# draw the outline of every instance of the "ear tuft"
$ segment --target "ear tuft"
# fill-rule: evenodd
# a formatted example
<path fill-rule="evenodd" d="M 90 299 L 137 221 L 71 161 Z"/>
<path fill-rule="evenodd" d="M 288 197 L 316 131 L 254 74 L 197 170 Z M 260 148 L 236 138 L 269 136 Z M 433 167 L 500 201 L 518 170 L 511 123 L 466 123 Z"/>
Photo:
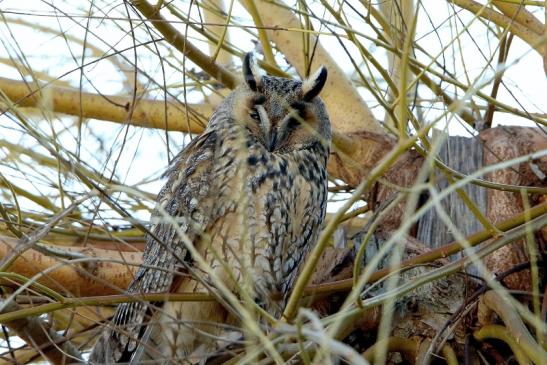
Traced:
<path fill-rule="evenodd" d="M 315 97 L 320 93 L 326 82 L 327 76 L 327 70 L 325 66 L 321 66 L 316 72 L 302 83 L 302 92 L 303 96 L 302 99 L 307 102 L 311 101 Z"/>
<path fill-rule="evenodd" d="M 253 53 L 251 51 L 245 55 L 243 62 L 243 75 L 245 82 L 251 90 L 256 91 L 260 85 L 260 83 L 262 76 L 259 68 L 257 64 Z"/>

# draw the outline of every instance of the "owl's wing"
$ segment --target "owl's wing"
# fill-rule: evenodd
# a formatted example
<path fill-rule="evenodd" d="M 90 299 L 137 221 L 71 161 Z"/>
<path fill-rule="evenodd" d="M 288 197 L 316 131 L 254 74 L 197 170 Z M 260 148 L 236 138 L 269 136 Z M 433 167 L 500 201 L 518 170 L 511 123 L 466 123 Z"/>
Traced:
<path fill-rule="evenodd" d="M 293 289 L 294 283 L 302 268 L 302 264 L 311 249 L 317 242 L 326 213 L 327 191 L 326 169 L 323 164 L 321 167 L 317 167 L 315 171 L 303 180 L 297 179 L 296 188 L 292 192 L 297 192 L 292 199 L 294 205 L 297 209 L 290 223 L 290 232 L 288 232 L 287 237 L 283 242 L 282 267 L 284 281 L 281 284 L 281 290 L 284 296 L 281 308 L 284 308 L 287 299 Z"/>
<path fill-rule="evenodd" d="M 208 131 L 196 138 L 181 151 L 173 161 L 166 173 L 168 180 L 158 196 L 158 206 L 152 215 L 152 224 L 151 233 L 146 236 L 147 243 L 144 254 L 143 262 L 127 292 L 131 294 L 168 291 L 173 281 L 176 270 L 188 259 L 187 252 L 180 236 L 180 231 L 184 232 L 190 241 L 194 241 L 208 225 L 209 220 L 216 218 L 210 216 L 211 208 L 204 202 L 210 194 L 213 170 L 217 147 L 217 134 L 213 131 Z M 91 363 L 109 363 L 129 361 L 132 355 L 137 349 L 146 328 L 146 323 L 152 311 L 153 303 L 135 302 L 119 304 L 113 319 L 114 328 L 105 331 L 90 356 Z M 177 220 L 178 229 L 165 220 L 165 213 Z"/>

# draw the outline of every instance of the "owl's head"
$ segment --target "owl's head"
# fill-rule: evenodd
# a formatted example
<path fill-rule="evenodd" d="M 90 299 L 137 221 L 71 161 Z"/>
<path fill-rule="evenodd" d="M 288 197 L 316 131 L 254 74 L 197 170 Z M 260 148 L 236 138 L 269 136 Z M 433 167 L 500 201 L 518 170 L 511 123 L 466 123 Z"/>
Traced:
<path fill-rule="evenodd" d="M 327 76 L 327 69 L 322 66 L 310 77 L 302 81 L 270 76 L 261 74 L 251 52 L 244 57 L 243 68 L 244 83 L 234 93 L 234 97 L 231 102 L 234 120 L 244 125 L 257 140 L 264 144 L 265 148 L 271 152 L 282 152 L 306 148 L 321 143 L 328 150 L 330 146 L 331 134 L 330 122 L 325 106 L 318 96 L 326 82 Z"/>

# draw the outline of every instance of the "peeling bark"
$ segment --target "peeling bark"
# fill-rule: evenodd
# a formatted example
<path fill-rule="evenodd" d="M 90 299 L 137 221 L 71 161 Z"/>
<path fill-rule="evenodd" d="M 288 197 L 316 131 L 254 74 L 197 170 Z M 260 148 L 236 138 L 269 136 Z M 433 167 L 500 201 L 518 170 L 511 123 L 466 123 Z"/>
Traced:
<path fill-rule="evenodd" d="M 410 150 L 402 155 L 396 163 L 382 176 L 382 180 L 378 182 L 367 198 L 372 210 L 375 210 L 381 203 L 390 199 L 392 195 L 398 193 L 398 189 L 395 189 L 391 186 L 381 182 L 383 181 L 396 186 L 405 188 L 409 188 L 413 186 L 424 161 L 423 157 L 413 150 Z M 404 200 L 391 210 L 383 220 L 380 225 L 384 230 L 395 230 L 401 225 L 405 210 L 406 201 Z"/>
<path fill-rule="evenodd" d="M 485 131 L 479 136 L 484 140 L 485 151 L 484 155 L 485 165 L 494 164 L 547 148 L 547 136 L 539 128 L 507 127 L 499 127 Z M 536 161 L 531 161 L 490 173 L 487 179 L 494 182 L 508 184 L 531 186 L 545 186 L 545 177 L 547 173 L 547 158 L 543 157 Z M 521 194 L 491 189 L 487 190 L 487 217 L 495 224 L 523 211 L 523 203 Z M 505 271 L 518 264 L 529 261 L 524 239 L 501 248 L 485 258 L 484 262 L 489 271 L 496 273 Z M 531 291 L 530 270 L 525 270 L 511 275 L 504 280 L 506 284 L 510 289 Z M 535 197 L 531 196 L 529 204 L 533 205 Z"/>

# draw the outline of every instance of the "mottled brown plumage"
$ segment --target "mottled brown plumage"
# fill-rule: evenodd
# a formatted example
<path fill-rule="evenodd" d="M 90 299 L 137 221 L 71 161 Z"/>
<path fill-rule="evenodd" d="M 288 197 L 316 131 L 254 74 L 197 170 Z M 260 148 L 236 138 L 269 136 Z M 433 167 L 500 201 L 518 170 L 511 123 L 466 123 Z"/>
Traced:
<path fill-rule="evenodd" d="M 195 139 L 176 157 L 166 173 L 168 180 L 158 197 L 158 205 L 152 217 L 152 235 L 148 235 L 144 263 L 127 291 L 136 294 L 145 292 L 206 292 L 218 286 L 208 273 L 212 270 L 225 286 L 238 295 L 241 287 L 251 293 L 251 298 L 273 316 L 279 317 L 303 260 L 316 241 L 325 214 L 327 191 L 326 166 L 331 138 L 330 125 L 325 107 L 317 96 L 324 85 L 327 74 L 323 67 L 305 82 L 260 75 L 251 55 L 247 55 L 243 64 L 245 82 L 226 98 L 213 115 L 204 133 Z M 221 328 L 215 324 L 238 323 L 237 315 L 218 302 L 196 303 L 184 302 L 160 304 L 138 302 L 119 305 L 110 328 L 106 329 L 92 353 L 91 360 L 94 364 L 119 362 L 144 363 L 179 363 L 200 345 L 207 347 L 212 340 L 206 333 L 218 335 Z M 207 268 L 197 263 L 187 246 L 190 242 L 207 264 Z"/>

